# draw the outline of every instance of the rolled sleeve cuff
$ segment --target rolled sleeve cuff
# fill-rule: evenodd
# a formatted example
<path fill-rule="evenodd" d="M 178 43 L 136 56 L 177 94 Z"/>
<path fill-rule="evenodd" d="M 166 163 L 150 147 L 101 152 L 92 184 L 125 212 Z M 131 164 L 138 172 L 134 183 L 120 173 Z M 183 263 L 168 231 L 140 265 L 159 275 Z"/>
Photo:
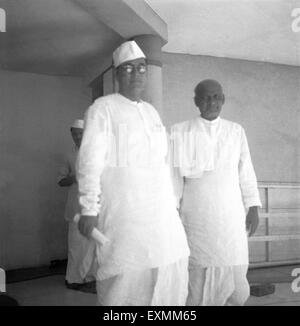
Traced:
<path fill-rule="evenodd" d="M 247 209 L 254 206 L 257 206 L 261 208 L 262 206 L 262 204 L 259 198 L 254 198 L 246 200 L 245 201 L 245 206 Z"/>

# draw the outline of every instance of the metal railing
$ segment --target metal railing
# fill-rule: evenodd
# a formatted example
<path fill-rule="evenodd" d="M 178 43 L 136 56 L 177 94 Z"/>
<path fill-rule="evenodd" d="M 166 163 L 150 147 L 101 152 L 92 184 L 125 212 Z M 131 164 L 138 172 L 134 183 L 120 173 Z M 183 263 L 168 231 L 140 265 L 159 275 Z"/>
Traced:
<path fill-rule="evenodd" d="M 272 210 L 271 190 L 293 190 L 300 190 L 300 184 L 279 184 L 263 183 L 259 183 L 259 189 L 263 190 L 265 198 L 265 204 L 262 210 L 259 215 L 260 217 L 260 224 L 263 219 L 264 223 L 265 235 L 256 235 L 249 238 L 249 242 L 265 242 L 265 260 L 258 262 L 251 262 L 251 250 L 250 253 L 250 267 L 263 267 L 281 265 L 294 264 L 298 264 L 300 261 L 300 234 L 270 234 L 270 220 L 273 219 L 278 218 L 282 219 L 287 218 L 297 219 L 298 224 L 299 223 L 300 217 L 300 201 L 296 206 L 298 207 L 290 207 L 287 209 L 281 208 L 280 212 Z M 299 255 L 297 259 L 287 259 L 275 260 L 271 259 L 270 254 L 270 243 L 276 241 L 290 241 L 293 240 L 299 240 Z"/>

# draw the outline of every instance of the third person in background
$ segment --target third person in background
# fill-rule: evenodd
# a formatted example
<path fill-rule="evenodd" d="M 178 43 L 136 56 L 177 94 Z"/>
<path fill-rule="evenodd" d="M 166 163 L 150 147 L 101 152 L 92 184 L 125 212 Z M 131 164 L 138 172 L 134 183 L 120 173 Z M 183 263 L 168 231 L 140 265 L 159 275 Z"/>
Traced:
<path fill-rule="evenodd" d="M 261 204 L 258 191 L 256 177 L 252 164 L 247 141 L 244 129 L 238 124 L 219 117 L 225 98 L 222 87 L 216 80 L 205 80 L 196 85 L 194 101 L 200 112 L 200 116 L 188 121 L 174 125 L 171 134 L 173 149 L 175 169 L 175 185 L 181 217 L 186 231 L 191 252 L 189 267 L 189 293 L 186 305 L 244 305 L 249 295 L 249 286 L 246 276 L 248 265 L 248 244 L 247 233 L 251 236 L 255 231 L 258 225 L 258 208 Z"/>

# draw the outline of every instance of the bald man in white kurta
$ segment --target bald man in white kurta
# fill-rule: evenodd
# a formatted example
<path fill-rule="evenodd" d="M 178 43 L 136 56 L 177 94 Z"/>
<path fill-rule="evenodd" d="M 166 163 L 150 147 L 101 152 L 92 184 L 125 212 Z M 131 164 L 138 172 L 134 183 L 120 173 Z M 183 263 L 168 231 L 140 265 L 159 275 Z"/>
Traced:
<path fill-rule="evenodd" d="M 172 137 L 176 160 L 176 186 L 180 208 L 181 217 L 186 231 L 191 252 L 189 268 L 189 293 L 187 305 L 240 305 L 244 304 L 249 295 L 249 287 L 246 277 L 248 265 L 248 244 L 246 226 L 246 215 L 251 207 L 256 207 L 261 205 L 258 192 L 256 179 L 244 130 L 239 124 L 218 117 L 223 102 L 222 89 L 212 81 L 203 83 L 208 89 L 203 96 L 213 97 L 205 100 L 209 101 L 209 105 L 203 108 L 200 116 L 188 121 L 177 124 L 172 128 Z"/>

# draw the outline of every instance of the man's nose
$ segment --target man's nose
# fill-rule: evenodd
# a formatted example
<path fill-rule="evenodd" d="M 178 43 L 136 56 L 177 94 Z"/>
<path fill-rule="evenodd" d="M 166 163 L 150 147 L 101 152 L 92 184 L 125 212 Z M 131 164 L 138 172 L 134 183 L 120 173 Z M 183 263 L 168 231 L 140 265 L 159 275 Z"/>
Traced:
<path fill-rule="evenodd" d="M 140 75 L 140 74 L 137 67 L 133 67 L 132 74 L 133 76 L 137 76 Z"/>
<path fill-rule="evenodd" d="M 217 103 L 217 99 L 213 97 L 210 97 L 208 100 L 208 102 L 212 105 L 216 104 Z"/>

